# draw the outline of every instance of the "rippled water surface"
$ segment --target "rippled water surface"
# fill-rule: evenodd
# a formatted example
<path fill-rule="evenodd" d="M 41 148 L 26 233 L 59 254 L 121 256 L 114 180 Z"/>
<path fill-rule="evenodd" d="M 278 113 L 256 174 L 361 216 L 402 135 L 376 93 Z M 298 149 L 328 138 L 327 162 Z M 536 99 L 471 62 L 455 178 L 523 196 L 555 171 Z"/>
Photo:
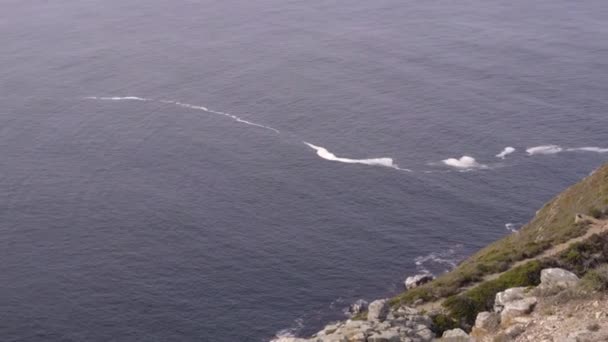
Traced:
<path fill-rule="evenodd" d="M 541 1 L 277 0 L 180 1 L 158 0 L 23 1 L 11 0 L 2 2 L 0 25 L 0 341 L 265 341 L 278 333 L 309 334 L 329 320 L 342 318 L 342 309 L 360 298 L 368 300 L 397 293 L 405 276 L 425 270 L 439 274 L 475 250 L 523 225 L 546 200 L 608 159 L 608 1 Z"/>

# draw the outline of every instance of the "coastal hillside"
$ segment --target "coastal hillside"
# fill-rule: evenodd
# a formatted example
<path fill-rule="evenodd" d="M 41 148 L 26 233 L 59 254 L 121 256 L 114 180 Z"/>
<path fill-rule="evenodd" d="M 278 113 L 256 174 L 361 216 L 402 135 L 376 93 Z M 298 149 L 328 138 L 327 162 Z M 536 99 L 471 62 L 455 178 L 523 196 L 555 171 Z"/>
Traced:
<path fill-rule="evenodd" d="M 374 301 L 369 306 L 347 321 L 329 325 L 310 339 L 283 338 L 278 341 L 348 341 L 367 342 L 402 341 L 430 341 L 435 339 L 453 341 L 608 341 L 608 323 L 605 318 L 608 311 L 605 296 L 608 289 L 608 163 L 581 181 L 562 192 L 542 207 L 531 221 L 518 231 L 489 245 L 462 262 L 453 270 L 425 283 L 412 285 L 408 290 L 393 298 Z"/>

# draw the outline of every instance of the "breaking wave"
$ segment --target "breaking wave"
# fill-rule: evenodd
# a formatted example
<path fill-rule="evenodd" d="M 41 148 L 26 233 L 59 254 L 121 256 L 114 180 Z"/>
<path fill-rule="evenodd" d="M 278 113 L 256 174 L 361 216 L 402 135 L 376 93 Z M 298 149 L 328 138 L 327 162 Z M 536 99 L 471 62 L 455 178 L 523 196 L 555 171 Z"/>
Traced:
<path fill-rule="evenodd" d="M 449 158 L 442 161 L 445 165 L 464 170 L 479 169 L 487 168 L 487 165 L 481 164 L 476 161 L 475 158 L 468 156 L 463 156 L 459 159 L 455 158 Z"/>
<path fill-rule="evenodd" d="M 563 148 L 557 145 L 540 145 L 542 146 L 537 146 L 526 149 L 526 152 L 530 155 L 542 155 L 555 154 L 559 153 L 563 151 Z"/>
<path fill-rule="evenodd" d="M 396 164 L 394 162 L 392 158 L 381 158 L 359 159 L 354 159 L 344 158 L 338 157 L 323 147 L 314 145 L 307 142 L 303 142 L 308 146 L 316 151 L 318 156 L 322 158 L 327 160 L 340 162 L 344 163 L 355 164 L 360 164 L 386 167 L 406 171 L 412 171 L 408 169 L 402 169 Z"/>
<path fill-rule="evenodd" d="M 446 272 L 450 271 L 456 267 L 458 263 L 462 258 L 462 253 L 463 245 L 456 245 L 444 251 L 437 252 L 433 252 L 427 255 L 417 257 L 414 259 L 418 274 L 431 274 L 435 275 L 439 272 Z"/>
<path fill-rule="evenodd" d="M 518 228 L 517 228 L 516 224 L 512 223 L 506 223 L 505 226 L 505 228 L 509 231 L 513 233 L 517 233 L 518 232 Z"/>
<path fill-rule="evenodd" d="M 298 318 L 294 320 L 294 324 L 290 327 L 285 329 L 280 330 L 276 333 L 274 337 L 270 342 L 276 341 L 281 338 L 288 337 L 295 337 L 304 327 L 304 321 L 302 318 Z"/>
<path fill-rule="evenodd" d="M 505 159 L 507 155 L 508 155 L 516 151 L 517 150 L 513 147 L 512 147 L 508 146 L 510 147 L 505 147 L 502 152 L 496 155 L 497 158 Z"/>

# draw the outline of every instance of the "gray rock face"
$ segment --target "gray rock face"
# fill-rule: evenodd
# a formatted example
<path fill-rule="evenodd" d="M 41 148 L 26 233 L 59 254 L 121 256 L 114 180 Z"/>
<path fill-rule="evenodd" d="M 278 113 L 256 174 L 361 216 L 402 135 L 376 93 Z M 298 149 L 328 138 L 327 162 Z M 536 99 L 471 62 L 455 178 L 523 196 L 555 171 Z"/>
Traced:
<path fill-rule="evenodd" d="M 549 268 L 541 270 L 541 283 L 539 287 L 545 290 L 562 290 L 574 287 L 578 284 L 579 278 L 573 273 L 563 269 L 557 268 Z"/>
<path fill-rule="evenodd" d="M 398 332 L 399 331 L 391 330 L 387 330 L 370 336 L 367 340 L 369 342 L 400 342 L 401 340 L 400 336 Z"/>
<path fill-rule="evenodd" d="M 510 338 L 513 339 L 522 334 L 525 330 L 524 326 L 521 324 L 516 324 L 512 326 L 511 326 L 505 330 L 505 335 Z"/>
<path fill-rule="evenodd" d="M 389 311 L 389 307 L 388 302 L 385 298 L 381 300 L 377 300 L 370 303 L 368 309 L 368 315 L 367 317 L 368 321 L 384 321 L 386 318 Z"/>
<path fill-rule="evenodd" d="M 500 320 L 502 325 L 507 326 L 515 318 L 521 316 L 531 313 L 537 303 L 537 299 L 534 297 L 526 298 L 510 302 L 506 304 L 500 315 L 501 315 Z"/>
<path fill-rule="evenodd" d="M 525 292 L 526 288 L 522 287 L 518 287 L 514 288 L 510 288 L 504 291 L 497 293 L 495 297 L 494 312 L 501 312 L 506 304 L 513 301 L 520 300 L 525 298 Z"/>
<path fill-rule="evenodd" d="M 500 316 L 496 313 L 486 312 L 482 312 L 477 315 L 475 325 L 475 329 L 479 329 L 486 332 L 492 332 L 497 329 L 500 323 Z"/>
<path fill-rule="evenodd" d="M 471 339 L 469 335 L 466 332 L 461 329 L 451 329 L 453 330 L 448 330 L 443 333 L 442 337 L 443 341 L 450 342 L 461 342 L 470 341 Z"/>
<path fill-rule="evenodd" d="M 406 289 L 412 289 L 429 282 L 433 280 L 434 280 L 434 276 L 430 274 L 418 274 L 420 275 L 411 276 L 406 279 L 404 283 Z"/>

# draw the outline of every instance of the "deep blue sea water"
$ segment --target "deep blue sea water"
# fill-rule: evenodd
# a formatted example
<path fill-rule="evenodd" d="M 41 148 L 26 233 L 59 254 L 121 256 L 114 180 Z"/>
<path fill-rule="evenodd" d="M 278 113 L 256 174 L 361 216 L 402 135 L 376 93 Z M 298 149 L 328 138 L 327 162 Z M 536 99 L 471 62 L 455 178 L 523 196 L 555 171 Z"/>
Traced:
<path fill-rule="evenodd" d="M 522 225 L 546 201 L 608 160 L 608 141 L 608 2 L 601 0 L 575 1 L 561 0 L 515 1 L 307 0 L 179 0 L 3 0 L 0 11 L 0 341 L 268 341 L 278 332 L 309 335 L 329 320 L 343 318 L 342 309 L 359 298 L 369 300 L 398 293 L 406 276 L 425 270 L 439 274 L 484 245 L 510 233 L 504 224 Z M 503 160 L 494 156 L 508 145 L 517 149 Z M 441 160 L 466 156 L 476 159 L 453 160 L 450 167 Z M 560 146 L 530 152 L 525 149 L 545 145 Z M 318 146 L 320 155 L 304 142 Z"/>

